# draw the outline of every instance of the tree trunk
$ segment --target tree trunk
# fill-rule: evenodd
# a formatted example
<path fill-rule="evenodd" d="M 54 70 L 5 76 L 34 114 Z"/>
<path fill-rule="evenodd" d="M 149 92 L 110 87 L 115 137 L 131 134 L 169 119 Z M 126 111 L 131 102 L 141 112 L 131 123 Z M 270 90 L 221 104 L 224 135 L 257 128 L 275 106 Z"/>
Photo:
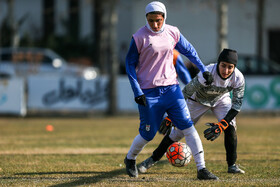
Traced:
<path fill-rule="evenodd" d="M 257 55 L 261 57 L 263 57 L 263 49 L 262 51 L 263 43 L 263 23 L 264 8 L 265 0 L 258 0 L 257 3 L 257 21 L 256 19 L 257 23 Z"/>
<path fill-rule="evenodd" d="M 54 0 L 44 0 L 43 3 L 43 37 L 45 41 L 47 41 L 49 36 L 54 35 L 54 26 L 55 28 L 54 19 Z"/>
<path fill-rule="evenodd" d="M 92 27 L 94 42 L 94 48 L 93 55 L 94 63 L 100 70 L 102 73 L 101 69 L 100 58 L 100 42 L 101 34 L 100 30 L 102 29 L 101 21 L 102 17 L 102 5 L 101 1 L 97 0 L 94 0 L 93 7 L 94 12 L 92 15 L 93 25 L 93 29 Z"/>
<path fill-rule="evenodd" d="M 79 39 L 79 28 L 80 24 L 79 23 L 79 15 L 80 5 L 80 1 L 76 0 L 69 0 L 69 18 L 70 22 L 69 23 L 69 33 L 71 37 L 72 37 L 74 41 L 78 41 Z"/>
<path fill-rule="evenodd" d="M 10 29 L 11 33 L 10 34 L 11 38 L 10 39 L 10 44 L 11 44 L 13 48 L 15 48 L 19 46 L 19 37 L 17 33 L 18 28 L 17 23 L 17 22 L 14 18 L 14 0 L 7 0 L 8 6 L 8 22 Z"/>
<path fill-rule="evenodd" d="M 108 25 L 108 14 L 106 14 L 106 4 L 108 0 L 102 0 L 104 1 L 96 0 L 94 2 L 94 40 L 95 46 L 94 55 L 96 63 L 97 63 L 100 70 L 101 74 L 106 74 L 108 73 L 107 68 L 108 54 L 109 56 L 107 49 L 108 51 L 108 30 L 110 29 L 105 27 Z"/>
<path fill-rule="evenodd" d="M 118 16 L 116 10 L 116 0 L 110 0 L 109 11 L 109 56 L 109 84 L 109 95 L 108 93 L 109 99 L 109 103 L 108 114 L 111 115 L 116 115 L 118 111 L 117 110 L 117 87 L 116 89 L 118 70 L 119 64 L 117 56 L 116 41 L 117 36 L 116 38 L 117 33 L 116 28 L 118 20 Z"/>
<path fill-rule="evenodd" d="M 228 42 L 227 38 L 228 32 L 228 0 L 217 0 L 218 18 L 217 17 L 218 22 L 218 26 L 217 31 L 218 29 L 218 55 L 224 48 L 228 48 Z"/>
<path fill-rule="evenodd" d="M 108 115 L 115 115 L 118 113 L 117 108 L 117 91 L 116 84 L 118 72 L 119 62 L 118 62 L 116 45 L 117 41 L 117 30 L 116 28 L 118 20 L 118 15 L 116 9 L 117 0 L 102 0 L 104 1 L 95 0 L 94 3 L 94 35 L 95 49 L 94 53 L 95 59 L 100 69 L 101 74 L 109 75 L 108 86 L 108 100 L 109 102 L 107 112 Z"/>

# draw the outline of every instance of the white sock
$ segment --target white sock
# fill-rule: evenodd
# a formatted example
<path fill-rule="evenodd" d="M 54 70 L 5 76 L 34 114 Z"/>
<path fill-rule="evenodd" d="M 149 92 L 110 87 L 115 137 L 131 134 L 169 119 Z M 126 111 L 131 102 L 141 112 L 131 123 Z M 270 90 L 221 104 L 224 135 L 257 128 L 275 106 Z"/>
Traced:
<path fill-rule="evenodd" d="M 137 160 L 136 159 L 138 155 L 149 141 L 145 140 L 139 133 L 135 138 L 131 146 L 129 152 L 128 150 L 127 159 Z"/>
<path fill-rule="evenodd" d="M 199 170 L 206 167 L 205 166 L 204 153 L 202 143 L 200 138 L 194 126 L 190 126 L 192 127 L 185 129 L 182 131 L 184 134 L 186 141 L 187 144 L 190 148 L 192 152 L 193 157 L 196 163 L 197 169 Z"/>

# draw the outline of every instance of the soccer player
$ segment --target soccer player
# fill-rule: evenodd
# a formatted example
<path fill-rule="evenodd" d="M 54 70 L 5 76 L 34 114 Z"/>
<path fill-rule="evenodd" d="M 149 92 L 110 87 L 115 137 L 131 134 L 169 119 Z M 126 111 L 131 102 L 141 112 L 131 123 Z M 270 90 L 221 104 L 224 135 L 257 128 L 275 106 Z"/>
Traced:
<path fill-rule="evenodd" d="M 193 72 L 190 72 L 186 66 L 185 65 L 182 57 L 178 51 L 174 49 L 173 52 L 173 63 L 175 67 L 176 72 L 179 78 L 182 82 L 182 83 L 186 85 L 187 84 L 191 81 L 192 77 L 191 78 L 191 73 L 196 73 L 195 72 L 193 69 L 189 69 Z M 172 128 L 167 128 L 167 125 L 172 125 L 172 123 L 170 119 L 168 118 L 166 114 L 164 114 L 164 116 L 165 120 L 161 123 L 165 123 L 165 125 L 161 126 L 160 130 L 159 128 L 159 133 L 164 134 L 170 134 Z"/>
<path fill-rule="evenodd" d="M 138 105 L 140 120 L 139 134 L 135 137 L 129 150 L 124 160 L 127 174 L 131 177 L 138 177 L 138 171 L 136 165 L 136 159 L 138 155 L 148 142 L 152 140 L 157 132 L 161 123 L 163 115 L 166 111 L 176 127 L 183 135 L 187 141 L 188 146 L 190 147 L 197 167 L 197 178 L 203 180 L 209 179 L 218 180 L 218 178 L 206 169 L 205 164 L 203 148 L 201 140 L 191 120 L 187 106 L 178 82 L 175 68 L 173 64 L 173 50 L 174 48 L 193 62 L 199 68 L 202 73 L 203 78 L 206 85 L 210 85 L 214 79 L 201 61 L 195 49 L 180 32 L 178 28 L 165 23 L 167 15 L 166 9 L 163 3 L 155 1 L 148 4 L 145 10 L 146 20 L 147 24 L 141 28 L 133 35 L 126 59 L 126 71 L 134 94 L 135 100 Z"/>
<path fill-rule="evenodd" d="M 244 76 L 236 67 L 238 60 L 238 56 L 236 51 L 231 49 L 224 49 L 219 55 L 217 63 L 206 66 L 213 76 L 214 80 L 210 87 L 203 82 L 202 74 L 200 73 L 188 84 L 184 87 L 183 92 L 185 98 L 190 112 L 191 118 L 195 124 L 208 110 L 211 110 L 214 114 L 219 122 L 217 123 L 209 123 L 210 127 L 204 131 L 204 135 L 207 140 L 215 140 L 224 130 L 224 142 L 226 153 L 226 159 L 228 166 L 228 173 L 246 173 L 236 165 L 237 153 L 236 115 L 238 114 L 241 109 L 242 102 L 244 94 L 245 84 Z M 157 149 L 153 152 L 152 156 L 147 159 L 140 164 L 139 169 L 140 173 L 144 173 L 158 161 L 162 158 L 168 147 L 174 142 L 178 141 L 185 136 L 180 131 L 173 129 L 170 134 L 165 136 Z M 162 122 L 162 128 L 170 128 L 171 126 L 167 123 Z M 230 94 L 231 90 L 233 95 L 231 100 Z M 165 122 L 169 121 L 164 120 Z"/>

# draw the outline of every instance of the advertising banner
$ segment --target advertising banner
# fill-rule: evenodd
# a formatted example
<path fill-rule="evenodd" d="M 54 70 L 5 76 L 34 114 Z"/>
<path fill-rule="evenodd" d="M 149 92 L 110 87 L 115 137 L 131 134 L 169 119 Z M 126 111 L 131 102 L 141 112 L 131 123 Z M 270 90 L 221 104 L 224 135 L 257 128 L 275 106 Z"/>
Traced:
<path fill-rule="evenodd" d="M 92 80 L 86 80 L 74 77 L 46 76 L 41 76 L 37 75 L 35 76 L 30 76 L 28 79 L 28 109 L 35 110 L 42 110 L 46 111 L 59 110 L 74 111 L 107 110 L 108 104 L 108 91 L 109 86 L 107 77 L 100 77 L 96 79 Z M 137 111 L 138 107 L 134 100 L 134 96 L 127 77 L 123 76 L 118 78 L 117 83 L 117 106 L 120 111 Z"/>
<path fill-rule="evenodd" d="M 28 109 L 34 110 L 55 111 L 63 110 L 84 111 L 99 110 L 103 111 L 107 110 L 109 100 L 108 99 L 108 91 L 109 86 L 107 77 L 102 77 L 92 80 L 86 80 L 73 77 L 63 77 L 53 76 L 49 77 L 36 75 L 38 76 L 30 76 L 28 79 Z M 246 83 L 245 93 L 243 102 L 242 111 L 280 111 L 280 77 L 274 76 L 266 76 L 262 77 L 250 76 L 245 77 Z M 117 106 L 119 111 L 138 112 L 138 107 L 134 100 L 134 96 L 127 76 L 122 76 L 117 78 Z"/>
<path fill-rule="evenodd" d="M 36 75 L 28 77 L 28 109 L 37 110 L 43 109 L 44 110 L 89 110 L 93 109 L 98 110 L 106 110 L 108 103 L 107 97 L 108 91 L 108 79 L 103 77 L 98 78 L 93 80 L 87 80 L 75 77 L 71 77 L 49 76 L 40 76 Z"/>
<path fill-rule="evenodd" d="M 24 79 L 16 78 L 12 78 L 14 79 L 4 79 L 0 80 L 0 113 L 3 114 L 8 114 L 24 116 L 26 115 L 26 111 L 25 92 L 25 88 Z"/>
<path fill-rule="evenodd" d="M 246 76 L 245 79 L 246 83 L 245 92 L 245 96 L 243 104 L 242 111 L 280 111 L 280 76 Z"/>

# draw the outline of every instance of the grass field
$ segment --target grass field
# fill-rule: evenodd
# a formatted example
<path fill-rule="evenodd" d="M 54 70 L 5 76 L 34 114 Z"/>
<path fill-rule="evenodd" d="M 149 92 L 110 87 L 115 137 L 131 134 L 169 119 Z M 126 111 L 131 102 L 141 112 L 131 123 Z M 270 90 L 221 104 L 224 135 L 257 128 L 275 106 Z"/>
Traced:
<path fill-rule="evenodd" d="M 196 127 L 201 137 L 204 146 L 206 163 L 207 167 L 221 179 L 220 181 L 200 181 L 196 179 L 196 169 L 193 159 L 189 165 L 184 168 L 177 168 L 170 165 L 165 157 L 145 174 L 140 174 L 138 178 L 131 178 L 126 175 L 123 160 L 134 138 L 138 133 L 138 115 L 128 117 L 104 118 L 100 117 L 94 118 L 0 118 L 0 186 L 7 186 L 280 186 L 280 117 L 262 116 L 250 116 L 238 115 L 238 164 L 247 172 L 243 175 L 228 174 L 222 136 L 213 142 L 206 141 L 201 134 L 206 127 L 202 124 L 216 120 L 211 116 L 205 116 Z M 137 159 L 138 163 L 147 158 L 162 139 L 162 135 L 158 134 L 143 150 Z M 49 132 L 44 129 L 49 124 L 54 127 L 54 131 Z"/>

